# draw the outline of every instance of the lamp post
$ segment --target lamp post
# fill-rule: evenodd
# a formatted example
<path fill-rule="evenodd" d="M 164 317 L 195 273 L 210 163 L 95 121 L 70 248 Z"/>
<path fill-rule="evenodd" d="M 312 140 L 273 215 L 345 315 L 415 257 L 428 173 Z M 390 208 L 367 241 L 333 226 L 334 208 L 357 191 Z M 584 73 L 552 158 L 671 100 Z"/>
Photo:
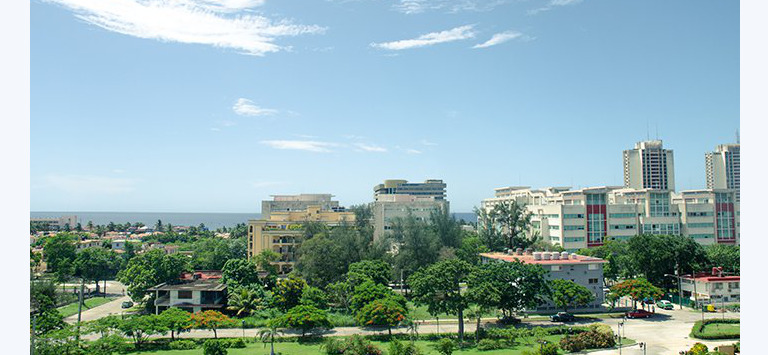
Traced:
<path fill-rule="evenodd" d="M 679 309 L 682 309 L 682 293 L 681 276 L 669 274 L 666 274 L 663 276 L 668 277 L 672 277 L 677 279 L 677 281 L 679 292 Z"/>
<path fill-rule="evenodd" d="M 245 319 L 243 319 L 242 322 L 243 339 L 244 341 L 245 339 Z"/>
<path fill-rule="evenodd" d="M 644 342 L 640 342 L 639 345 L 643 352 L 643 355 L 646 355 L 647 345 L 648 344 Z"/>
<path fill-rule="evenodd" d="M 624 327 L 624 323 L 623 321 L 617 324 L 617 335 L 619 346 L 619 354 L 622 354 L 622 343 L 621 341 L 623 332 L 622 334 L 622 332 Z"/>

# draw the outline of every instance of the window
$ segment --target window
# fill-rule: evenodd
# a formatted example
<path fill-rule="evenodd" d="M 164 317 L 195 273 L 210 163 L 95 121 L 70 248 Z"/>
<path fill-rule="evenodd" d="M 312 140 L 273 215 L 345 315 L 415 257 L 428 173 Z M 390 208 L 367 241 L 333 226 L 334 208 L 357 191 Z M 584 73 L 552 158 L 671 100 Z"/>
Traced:
<path fill-rule="evenodd" d="M 597 270 L 599 267 L 599 265 L 597 264 L 589 264 L 588 267 L 589 270 Z"/>
<path fill-rule="evenodd" d="M 564 237 L 564 242 L 568 243 L 569 242 L 581 242 L 585 241 L 585 238 L 583 237 Z"/>
<path fill-rule="evenodd" d="M 549 229 L 552 230 L 559 230 L 560 228 L 560 226 L 556 225 L 549 225 Z"/>
<path fill-rule="evenodd" d="M 636 226 L 634 225 L 630 225 L 622 224 L 620 225 L 611 225 L 611 229 L 620 230 L 631 230 L 636 229 Z"/>
<path fill-rule="evenodd" d="M 559 265 L 552 265 L 551 270 L 554 271 L 559 271 L 561 270 L 561 266 Z"/>
<path fill-rule="evenodd" d="M 698 239 L 709 239 L 714 238 L 714 235 L 712 234 L 691 234 L 689 235 L 691 238 Z"/>
<path fill-rule="evenodd" d="M 709 211 L 706 211 L 702 212 L 688 212 L 687 215 L 689 217 L 709 217 L 713 216 L 713 212 Z"/>
<path fill-rule="evenodd" d="M 565 219 L 579 219 L 584 218 L 584 214 L 564 214 L 563 217 Z"/>
<path fill-rule="evenodd" d="M 714 228 L 714 223 L 689 223 L 687 224 L 688 228 Z"/>
<path fill-rule="evenodd" d="M 588 281 L 589 284 L 596 284 L 598 283 L 598 279 L 596 278 L 590 278 Z"/>
<path fill-rule="evenodd" d="M 178 291 L 178 298 L 181 299 L 191 299 L 192 297 L 192 291 Z"/>
<path fill-rule="evenodd" d="M 562 227 L 564 228 L 562 229 L 567 230 L 583 230 L 585 229 L 584 225 L 567 225 Z"/>
<path fill-rule="evenodd" d="M 713 290 L 722 290 L 723 288 L 723 284 L 721 283 L 715 283 L 711 286 L 713 286 Z"/>
<path fill-rule="evenodd" d="M 610 218 L 635 218 L 636 214 L 634 213 L 611 213 L 609 214 Z"/>

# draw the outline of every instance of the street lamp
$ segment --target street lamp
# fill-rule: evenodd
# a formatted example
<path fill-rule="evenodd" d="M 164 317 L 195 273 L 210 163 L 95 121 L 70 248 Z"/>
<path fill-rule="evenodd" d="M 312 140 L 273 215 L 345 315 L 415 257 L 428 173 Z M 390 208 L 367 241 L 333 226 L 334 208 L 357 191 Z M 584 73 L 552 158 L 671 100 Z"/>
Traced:
<path fill-rule="evenodd" d="M 643 355 L 647 354 L 646 353 L 647 347 L 647 343 L 643 342 L 640 342 L 639 345 L 640 347 L 643 351 Z"/>
<path fill-rule="evenodd" d="M 663 276 L 667 277 L 671 277 L 676 278 L 678 282 L 679 294 L 679 309 L 682 309 L 682 293 L 681 276 L 669 274 L 666 274 Z"/>

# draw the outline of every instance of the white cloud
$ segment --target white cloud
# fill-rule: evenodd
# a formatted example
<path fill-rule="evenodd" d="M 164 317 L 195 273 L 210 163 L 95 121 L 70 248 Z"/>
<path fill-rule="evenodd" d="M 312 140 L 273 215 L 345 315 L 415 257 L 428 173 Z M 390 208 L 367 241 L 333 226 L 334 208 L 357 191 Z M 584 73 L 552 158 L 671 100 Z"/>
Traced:
<path fill-rule="evenodd" d="M 66 175 L 55 174 L 44 177 L 43 182 L 43 186 L 48 187 L 68 193 L 82 195 L 104 194 L 111 195 L 128 193 L 134 191 L 137 180 L 133 179 L 85 175 Z"/>
<path fill-rule="evenodd" d="M 416 14 L 431 11 L 445 10 L 452 13 L 464 11 L 486 11 L 491 10 L 497 6 L 508 2 L 508 0 L 498 0 L 494 1 L 488 0 L 400 0 L 398 4 L 394 5 L 395 9 L 406 14 Z"/>
<path fill-rule="evenodd" d="M 485 48 L 500 44 L 523 36 L 522 33 L 513 31 L 507 31 L 505 32 L 497 33 L 493 35 L 490 39 L 483 43 L 475 45 L 471 48 L 479 49 L 477 48 Z"/>
<path fill-rule="evenodd" d="M 431 142 L 425 139 L 423 139 L 422 141 L 421 139 L 421 144 L 425 146 L 436 146 L 439 144 L 432 142 Z"/>
<path fill-rule="evenodd" d="M 314 152 L 331 152 L 330 148 L 338 146 L 338 144 L 329 142 L 325 142 L 302 140 L 269 140 L 259 142 L 275 149 L 292 150 L 300 150 Z"/>
<path fill-rule="evenodd" d="M 221 129 L 217 127 L 213 127 L 209 129 L 212 131 L 217 132 L 221 131 Z"/>
<path fill-rule="evenodd" d="M 233 107 L 234 112 L 239 115 L 248 116 L 263 116 L 278 114 L 278 110 L 260 107 L 256 105 L 250 100 L 243 98 L 239 98 L 236 102 Z"/>
<path fill-rule="evenodd" d="M 414 39 L 401 40 L 397 41 L 378 43 L 371 43 L 371 47 L 390 50 L 401 50 L 428 46 L 436 44 L 474 38 L 475 34 L 472 30 L 474 25 L 465 25 L 448 30 L 439 32 L 434 32 L 422 35 Z"/>
<path fill-rule="evenodd" d="M 582 2 L 582 0 L 550 0 L 545 6 L 527 11 L 529 15 L 534 15 L 543 12 L 551 10 L 557 7 L 573 5 L 577 4 Z"/>
<path fill-rule="evenodd" d="M 411 154 L 420 154 L 423 152 L 415 149 L 405 149 L 406 153 Z"/>
<path fill-rule="evenodd" d="M 290 49 L 275 43 L 277 38 L 310 34 L 320 34 L 325 32 L 325 28 L 319 26 L 294 24 L 288 19 L 275 20 L 254 13 L 251 9 L 262 4 L 264 0 L 45 0 L 62 6 L 74 12 L 76 17 L 90 24 L 121 34 L 160 41 L 207 45 L 238 50 L 245 54 L 260 56 L 273 52 Z"/>
<path fill-rule="evenodd" d="M 354 145 L 358 148 L 363 151 L 370 152 L 387 152 L 387 148 L 381 147 L 375 145 L 371 145 L 360 143 L 354 143 Z"/>

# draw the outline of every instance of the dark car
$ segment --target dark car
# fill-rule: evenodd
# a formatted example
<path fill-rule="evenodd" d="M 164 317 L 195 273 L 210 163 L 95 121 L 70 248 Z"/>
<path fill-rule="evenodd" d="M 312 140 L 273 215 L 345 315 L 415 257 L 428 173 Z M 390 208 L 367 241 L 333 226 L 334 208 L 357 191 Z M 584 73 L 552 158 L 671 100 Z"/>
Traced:
<path fill-rule="evenodd" d="M 122 301 L 121 307 L 124 309 L 130 308 L 134 306 L 133 302 L 129 301 L 124 301 L 123 303 Z"/>
<path fill-rule="evenodd" d="M 576 317 L 572 314 L 564 312 L 560 312 L 550 317 L 552 322 L 571 322 L 576 320 Z"/>
<path fill-rule="evenodd" d="M 632 311 L 626 312 L 626 317 L 629 318 L 647 318 L 652 317 L 654 313 L 652 313 L 642 309 L 638 309 Z"/>
<path fill-rule="evenodd" d="M 505 316 L 500 319 L 500 323 L 503 325 L 515 325 L 520 323 L 521 321 L 520 319 L 513 316 Z"/>

